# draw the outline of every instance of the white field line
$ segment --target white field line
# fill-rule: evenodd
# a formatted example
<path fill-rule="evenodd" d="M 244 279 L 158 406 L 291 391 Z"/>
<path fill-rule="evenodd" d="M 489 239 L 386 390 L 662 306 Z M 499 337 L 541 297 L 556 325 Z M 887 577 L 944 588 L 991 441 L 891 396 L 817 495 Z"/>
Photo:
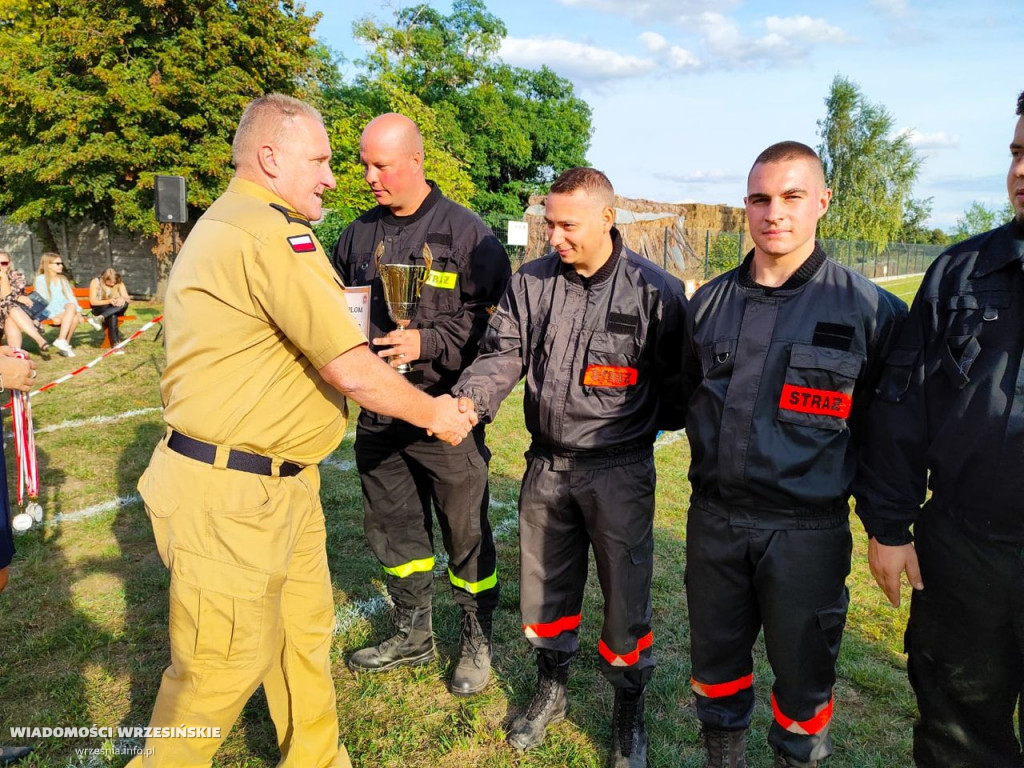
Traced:
<path fill-rule="evenodd" d="M 96 416 L 83 419 L 69 420 L 35 429 L 35 435 L 46 434 L 72 428 L 88 425 L 106 424 L 153 413 L 162 411 L 161 407 L 151 407 L 133 410 L 109 416 Z M 8 433 L 4 436 L 8 440 L 12 439 L 12 434 Z"/>

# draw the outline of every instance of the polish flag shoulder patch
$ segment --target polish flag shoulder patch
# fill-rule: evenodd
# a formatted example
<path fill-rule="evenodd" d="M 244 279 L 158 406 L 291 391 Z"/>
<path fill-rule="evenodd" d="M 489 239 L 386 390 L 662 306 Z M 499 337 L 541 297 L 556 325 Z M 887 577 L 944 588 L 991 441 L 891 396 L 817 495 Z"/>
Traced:
<path fill-rule="evenodd" d="M 308 234 L 288 236 L 287 240 L 294 252 L 301 253 L 313 252 L 317 249 L 312 236 Z"/>

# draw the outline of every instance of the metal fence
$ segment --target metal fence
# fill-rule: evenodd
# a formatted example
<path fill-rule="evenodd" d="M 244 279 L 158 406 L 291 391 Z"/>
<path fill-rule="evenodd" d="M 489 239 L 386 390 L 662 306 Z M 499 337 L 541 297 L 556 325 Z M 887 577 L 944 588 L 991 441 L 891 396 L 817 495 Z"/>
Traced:
<path fill-rule="evenodd" d="M 673 246 L 667 227 L 663 238 L 647 237 L 646 241 L 659 243 L 653 247 L 647 247 L 644 255 L 683 279 L 703 282 L 739 265 L 753 246 L 751 239 L 743 232 L 727 232 L 707 230 L 697 237 L 688 232 L 691 248 L 685 254 Z M 819 241 L 829 256 L 838 262 L 873 279 L 923 273 L 947 246 L 904 243 L 890 243 L 883 249 L 873 242 L 834 240 L 827 239 Z M 505 245 L 514 270 L 522 264 L 527 254 L 526 246 Z M 508 233 L 502 228 L 492 228 L 493 233 L 504 244 Z"/>

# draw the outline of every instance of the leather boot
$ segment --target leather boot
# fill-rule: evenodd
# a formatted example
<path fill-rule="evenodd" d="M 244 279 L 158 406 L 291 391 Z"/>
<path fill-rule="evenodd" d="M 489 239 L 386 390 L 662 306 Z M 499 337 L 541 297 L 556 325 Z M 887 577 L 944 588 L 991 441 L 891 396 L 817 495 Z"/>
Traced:
<path fill-rule="evenodd" d="M 569 710 L 567 687 L 568 671 L 571 654 L 540 650 L 537 655 L 538 669 L 537 690 L 526 712 L 515 719 L 510 727 L 507 740 L 510 745 L 519 750 L 527 750 L 541 743 L 544 739 L 548 725 L 564 720 Z"/>
<path fill-rule="evenodd" d="M 612 747 L 609 762 L 609 768 L 647 768 L 647 754 L 648 740 L 644 721 L 645 699 L 643 689 L 637 690 L 616 689 L 612 719 Z"/>
<path fill-rule="evenodd" d="M 707 755 L 707 759 L 701 768 L 746 768 L 745 752 L 746 746 L 745 737 L 746 729 L 729 731 L 725 730 L 702 727 L 702 737 Z"/>
<path fill-rule="evenodd" d="M 774 768 L 819 768 L 819 760 L 806 761 L 800 761 L 793 757 L 780 752 L 776 752 L 775 760 L 773 764 Z"/>
<path fill-rule="evenodd" d="M 416 666 L 430 663 L 434 658 L 435 651 L 432 632 L 431 607 L 411 608 L 395 604 L 392 616 L 395 633 L 377 645 L 361 649 L 352 654 L 347 663 L 348 667 L 355 672 L 377 672 L 389 670 L 401 666 Z"/>
<path fill-rule="evenodd" d="M 481 614 L 466 612 L 463 616 L 459 661 L 453 674 L 450 687 L 451 693 L 458 696 L 468 696 L 482 691 L 489 682 L 492 654 L 492 618 L 490 614 Z"/>

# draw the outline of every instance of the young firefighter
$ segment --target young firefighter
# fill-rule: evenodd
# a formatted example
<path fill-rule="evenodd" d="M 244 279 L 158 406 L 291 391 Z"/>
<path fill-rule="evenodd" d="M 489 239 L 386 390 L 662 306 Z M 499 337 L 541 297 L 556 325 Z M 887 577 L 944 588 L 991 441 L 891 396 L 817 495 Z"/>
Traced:
<path fill-rule="evenodd" d="M 477 360 L 463 373 L 454 392 L 472 401 L 482 422 L 492 421 L 501 402 L 523 376 L 526 380 L 525 422 L 532 439 L 520 496 L 521 607 L 524 632 L 537 651 L 538 686 L 529 708 L 511 724 L 508 741 L 519 750 L 541 743 L 548 725 L 564 718 L 569 710 L 566 687 L 569 662 L 579 649 L 578 635 L 589 551 L 592 545 L 604 599 L 604 620 L 599 647 L 603 673 L 615 688 L 611 765 L 634 768 L 646 765 L 647 739 L 644 723 L 644 690 L 652 673 L 651 594 L 655 476 L 652 445 L 658 430 L 682 428 L 685 412 L 680 399 L 683 320 L 686 302 L 680 281 L 624 247 L 615 223 L 614 192 L 606 176 L 592 168 L 574 168 L 558 176 L 545 202 L 548 239 L 555 252 L 524 265 L 514 276 L 487 330 Z"/>
<path fill-rule="evenodd" d="M 889 356 L 877 407 L 872 413 L 862 481 L 855 490 L 857 510 L 869 535 L 869 565 L 891 603 L 900 605 L 900 579 L 904 570 L 914 587 L 905 642 L 910 676 L 921 715 L 914 728 L 913 760 L 921 768 L 1009 768 L 1023 765 L 1018 731 L 1024 678 L 1024 520 L 1021 503 L 1024 491 L 1024 271 L 1024 91 L 1017 97 L 1017 121 L 1011 142 L 1007 189 L 1015 219 L 951 247 L 929 267 L 898 345 Z"/>
<path fill-rule="evenodd" d="M 692 683 L 707 753 L 706 768 L 745 767 L 745 735 L 754 705 L 751 649 L 762 625 L 768 657 L 776 677 L 771 696 L 775 719 L 768 735 L 778 766 L 815 766 L 832 751 L 829 733 L 837 657 L 847 610 L 851 545 L 848 500 L 855 470 L 863 418 L 876 383 L 882 357 L 907 310 L 904 304 L 863 277 L 830 260 L 815 240 L 817 221 L 827 211 L 830 199 L 819 158 L 808 146 L 786 141 L 762 151 L 749 173 L 745 206 L 754 248 L 742 265 L 703 286 L 691 300 L 687 324 L 686 392 L 688 396 L 687 434 L 691 448 L 690 482 L 694 491 L 688 520 L 686 584 L 691 632 Z"/>

